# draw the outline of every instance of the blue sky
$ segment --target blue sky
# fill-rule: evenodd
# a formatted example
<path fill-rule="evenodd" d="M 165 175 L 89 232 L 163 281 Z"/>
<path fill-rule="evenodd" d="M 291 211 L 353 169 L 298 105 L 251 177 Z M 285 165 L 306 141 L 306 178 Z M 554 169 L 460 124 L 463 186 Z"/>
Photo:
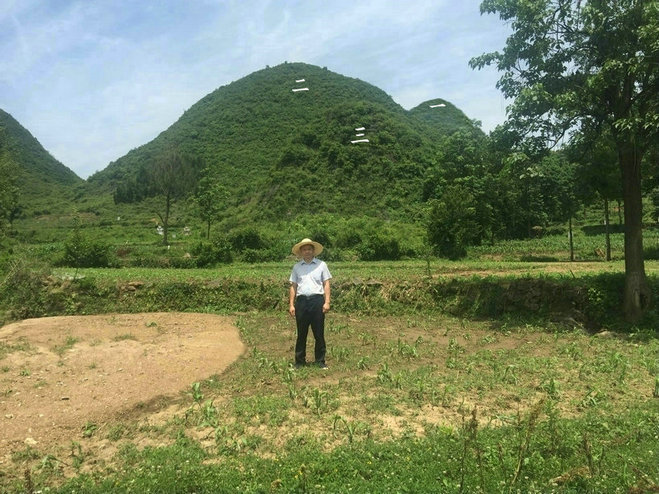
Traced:
<path fill-rule="evenodd" d="M 494 85 L 500 76 L 493 67 L 478 71 L 468 68 L 469 58 L 503 48 L 509 28 L 494 15 L 479 15 L 480 0 L 138 0 L 0 0 L 0 106 L 31 132 L 52 155 L 85 179 L 132 149 L 150 141 L 176 121 L 183 112 L 208 93 L 260 69 L 287 61 L 311 63 L 350 77 L 359 78 L 382 89 L 407 110 L 433 98 L 444 98 L 459 107 L 470 118 L 480 120 L 486 133 L 504 121 L 506 101 Z"/>

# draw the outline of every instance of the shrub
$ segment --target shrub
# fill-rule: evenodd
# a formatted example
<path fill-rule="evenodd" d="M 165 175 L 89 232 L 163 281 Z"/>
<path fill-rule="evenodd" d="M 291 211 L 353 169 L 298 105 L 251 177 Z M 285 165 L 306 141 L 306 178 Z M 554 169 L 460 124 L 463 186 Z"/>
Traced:
<path fill-rule="evenodd" d="M 231 244 L 225 236 L 219 235 L 215 235 L 211 242 L 201 242 L 194 247 L 193 246 L 192 252 L 196 257 L 196 263 L 197 267 L 205 267 L 212 266 L 218 263 L 222 263 L 227 264 L 233 262 L 233 257 L 231 251 Z"/>
<path fill-rule="evenodd" d="M 265 243 L 262 239 L 260 232 L 256 228 L 250 227 L 236 230 L 229 235 L 228 240 L 235 252 L 241 252 L 247 249 L 262 249 Z"/>
<path fill-rule="evenodd" d="M 63 256 L 57 263 L 58 265 L 78 268 L 101 267 L 108 267 L 110 264 L 110 246 L 100 241 L 93 240 L 82 234 L 81 230 L 76 227 L 64 245 L 64 252 Z"/>
<path fill-rule="evenodd" d="M 380 232 L 376 232 L 368 235 L 360 246 L 358 246 L 358 251 L 362 260 L 374 261 L 379 260 L 398 260 L 401 256 L 401 249 L 398 240 L 390 233 Z"/>
<path fill-rule="evenodd" d="M 50 270 L 48 266 L 24 259 L 14 259 L 9 264 L 6 275 L 0 284 L 0 306 L 8 310 L 8 313 L 12 319 L 21 319 L 42 316 L 48 312 L 52 303 L 48 299 L 44 287 L 44 283 L 50 275 Z"/>
<path fill-rule="evenodd" d="M 477 244 L 480 239 L 480 228 L 476 220 L 476 212 L 474 196 L 464 187 L 459 185 L 447 187 L 440 199 L 434 202 L 430 214 L 428 226 L 428 242 L 433 245 L 438 255 L 451 259 L 457 259 L 466 256 L 466 247 Z"/>

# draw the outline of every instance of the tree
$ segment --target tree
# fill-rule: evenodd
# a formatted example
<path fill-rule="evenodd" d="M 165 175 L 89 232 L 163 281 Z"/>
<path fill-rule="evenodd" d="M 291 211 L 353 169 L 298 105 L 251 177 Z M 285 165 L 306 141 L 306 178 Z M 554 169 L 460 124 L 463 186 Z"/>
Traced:
<path fill-rule="evenodd" d="M 656 2 L 644 0 L 486 0 L 481 3 L 481 13 L 498 13 L 501 19 L 510 23 L 512 31 L 502 52 L 487 53 L 471 60 L 470 65 L 475 69 L 494 64 L 503 74 L 496 86 L 513 102 L 508 108 L 506 127 L 514 131 L 519 138 L 517 142 L 537 149 L 558 143 L 579 133 L 591 134 L 609 130 L 615 142 L 622 179 L 625 221 L 625 282 L 624 309 L 627 319 L 633 322 L 639 319 L 651 304 L 650 291 L 645 274 L 642 239 L 641 164 L 645 152 L 659 133 L 659 46 L 657 34 L 659 30 L 659 9 Z"/>
<path fill-rule="evenodd" d="M 432 202 L 428 224 L 427 232 L 429 244 L 433 246 L 438 255 L 452 259 L 457 259 L 465 256 L 467 252 L 465 247 L 479 243 L 482 233 L 477 221 L 475 201 L 473 196 L 467 188 L 458 184 L 447 187 L 440 198 Z"/>
<path fill-rule="evenodd" d="M 567 147 L 567 152 L 573 162 L 577 163 L 576 172 L 579 184 L 579 194 L 584 202 L 593 202 L 597 199 L 603 200 L 604 206 L 604 219 L 606 254 L 606 260 L 611 261 L 610 220 L 610 201 L 622 199 L 622 192 L 616 147 L 609 133 L 606 132 L 597 136 L 578 136 L 572 140 L 571 146 Z"/>
<path fill-rule="evenodd" d="M 202 172 L 202 177 L 199 181 L 195 198 L 199 211 L 200 218 L 207 224 L 207 239 L 210 239 L 210 231 L 212 222 L 217 219 L 219 215 L 226 207 L 226 201 L 229 195 L 226 187 L 219 183 L 218 179 L 212 176 L 211 170 L 207 167 Z"/>
<path fill-rule="evenodd" d="M 168 231 L 170 210 L 172 202 L 179 198 L 183 197 L 192 187 L 195 175 L 192 160 L 181 154 L 179 150 L 175 148 L 169 148 L 157 161 L 151 172 L 152 173 L 151 180 L 157 193 L 163 196 L 165 201 L 164 214 L 156 213 L 163 224 L 163 245 L 168 245 Z"/>
<path fill-rule="evenodd" d="M 458 185 L 464 190 L 468 192 L 473 200 L 474 218 L 479 226 L 480 236 L 478 242 L 486 238 L 493 242 L 496 229 L 495 218 L 493 207 L 498 191 L 494 185 L 495 179 L 492 173 L 491 157 L 488 148 L 488 139 L 484 136 L 468 130 L 462 129 L 454 132 L 442 140 L 436 166 L 427 169 L 427 174 L 423 186 L 423 201 L 437 199 L 443 195 L 447 187 L 453 185 Z"/>

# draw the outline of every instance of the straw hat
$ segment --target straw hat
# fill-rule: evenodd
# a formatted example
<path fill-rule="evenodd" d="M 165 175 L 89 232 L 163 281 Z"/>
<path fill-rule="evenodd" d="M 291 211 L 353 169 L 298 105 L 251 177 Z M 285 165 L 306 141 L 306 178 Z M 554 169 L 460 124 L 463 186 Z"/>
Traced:
<path fill-rule="evenodd" d="M 320 243 L 313 241 L 308 238 L 306 238 L 301 241 L 293 246 L 292 253 L 301 258 L 300 248 L 305 245 L 312 245 L 314 248 L 314 255 L 319 255 L 323 251 L 323 247 Z"/>

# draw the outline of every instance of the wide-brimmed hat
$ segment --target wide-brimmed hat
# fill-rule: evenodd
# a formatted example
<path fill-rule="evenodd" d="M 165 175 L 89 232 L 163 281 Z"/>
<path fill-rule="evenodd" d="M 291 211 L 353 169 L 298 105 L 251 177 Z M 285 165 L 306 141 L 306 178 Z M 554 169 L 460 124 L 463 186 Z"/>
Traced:
<path fill-rule="evenodd" d="M 292 248 L 292 253 L 301 258 L 300 248 L 305 245 L 312 245 L 314 248 L 314 255 L 319 255 L 323 250 L 323 246 L 319 243 L 312 240 L 308 238 L 306 238 L 296 244 Z"/>

